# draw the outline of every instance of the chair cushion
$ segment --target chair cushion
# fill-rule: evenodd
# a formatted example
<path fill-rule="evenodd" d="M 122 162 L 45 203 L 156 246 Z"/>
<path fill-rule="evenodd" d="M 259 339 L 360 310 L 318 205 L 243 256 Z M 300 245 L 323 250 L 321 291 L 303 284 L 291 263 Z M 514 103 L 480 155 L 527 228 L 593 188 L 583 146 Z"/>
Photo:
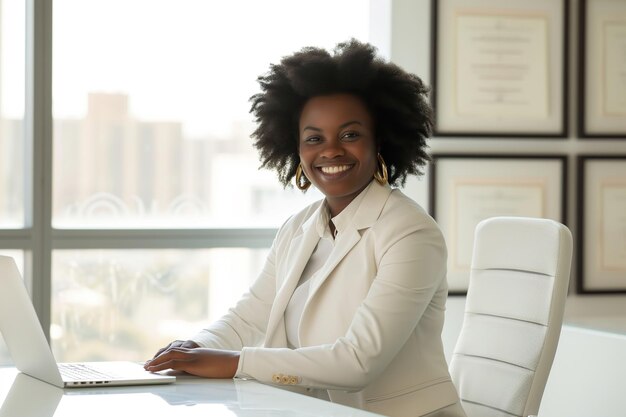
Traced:
<path fill-rule="evenodd" d="M 466 312 L 487 314 L 532 322 L 547 325 L 551 304 L 554 277 L 540 274 L 513 270 L 482 270 L 472 269 L 466 308 Z"/>
<path fill-rule="evenodd" d="M 452 377 L 458 389 L 462 401 L 482 405 L 517 416 L 522 415 L 531 386 L 534 372 L 530 370 L 490 359 L 459 355 L 455 353 L 451 371 Z M 468 416 L 479 416 L 473 415 L 468 413 Z"/>
<path fill-rule="evenodd" d="M 518 219 L 504 217 L 489 219 L 488 223 L 483 221 L 476 227 L 476 235 L 481 237 L 474 242 L 472 269 L 510 269 L 533 272 L 554 276 L 556 272 L 561 240 L 559 224 L 553 221 L 545 219 L 534 219 L 530 222 L 523 218 Z"/>
<path fill-rule="evenodd" d="M 487 358 L 527 369 L 534 370 L 537 365 L 540 351 L 543 345 L 547 327 L 539 324 L 486 315 L 467 313 L 465 317 L 463 327 L 456 350 L 463 355 Z"/>

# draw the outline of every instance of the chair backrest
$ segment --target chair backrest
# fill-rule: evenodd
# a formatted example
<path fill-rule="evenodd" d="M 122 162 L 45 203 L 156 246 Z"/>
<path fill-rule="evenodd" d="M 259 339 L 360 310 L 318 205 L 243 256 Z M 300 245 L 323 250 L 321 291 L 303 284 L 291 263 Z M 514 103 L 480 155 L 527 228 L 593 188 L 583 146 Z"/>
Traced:
<path fill-rule="evenodd" d="M 559 339 L 568 287 L 572 253 L 572 237 L 567 227 L 553 220 L 516 217 L 495 217 L 482 221 L 476 228 L 470 278 L 463 325 L 450 365 L 450 371 L 468 417 L 504 417 L 533 415 L 537 414 Z"/>

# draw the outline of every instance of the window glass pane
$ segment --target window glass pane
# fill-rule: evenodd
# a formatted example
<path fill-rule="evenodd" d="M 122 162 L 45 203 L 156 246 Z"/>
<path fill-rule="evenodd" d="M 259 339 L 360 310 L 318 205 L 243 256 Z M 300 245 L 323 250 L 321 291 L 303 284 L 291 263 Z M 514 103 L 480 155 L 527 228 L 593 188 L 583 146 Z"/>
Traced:
<path fill-rule="evenodd" d="M 52 313 L 51 336 L 54 355 L 61 361 L 106 360 L 144 360 L 152 356 L 159 348 L 173 340 L 191 337 L 209 323 L 223 315 L 244 293 L 260 271 L 269 250 L 229 248 L 225 249 L 191 250 L 62 250 L 53 252 Z"/>
<path fill-rule="evenodd" d="M 0 228 L 24 228 L 24 180 L 25 176 L 24 167 L 24 127 L 25 67 L 25 3 L 21 0 L 0 0 Z"/>
<path fill-rule="evenodd" d="M 314 45 L 329 48 L 352 37 L 366 41 L 369 22 L 369 2 L 361 0 L 298 2 L 283 0 L 233 0 L 217 2 L 202 0 L 136 0 L 130 1 L 54 0 L 53 84 L 54 142 L 54 196 L 53 223 L 57 227 L 276 227 L 298 208 L 321 196 L 312 191 L 304 195 L 296 189 L 282 190 L 273 171 L 258 171 L 260 163 L 249 137 L 254 128 L 249 111 L 249 97 L 258 91 L 256 77 L 268 70 L 269 64 L 305 46 Z"/>
<path fill-rule="evenodd" d="M 0 249 L 0 255 L 5 256 L 10 256 L 14 258 L 18 268 L 23 277 L 24 271 L 24 251 L 18 250 Z M 0 366 L 7 365 L 12 365 L 13 363 L 11 359 L 6 345 L 1 333 L 0 334 Z"/>

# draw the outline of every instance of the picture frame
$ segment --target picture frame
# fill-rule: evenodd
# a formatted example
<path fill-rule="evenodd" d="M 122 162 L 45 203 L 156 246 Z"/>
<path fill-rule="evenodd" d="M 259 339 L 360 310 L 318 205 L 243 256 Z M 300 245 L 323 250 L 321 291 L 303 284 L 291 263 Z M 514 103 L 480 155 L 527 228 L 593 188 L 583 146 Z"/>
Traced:
<path fill-rule="evenodd" d="M 587 293 L 626 293 L 626 154 L 622 155 L 579 155 L 577 162 L 578 181 L 577 250 L 577 292 L 582 294 Z"/>
<path fill-rule="evenodd" d="M 626 2 L 619 0 L 580 0 L 578 10 L 579 38 L 578 69 L 578 135 L 583 138 L 626 139 L 626 78 L 624 74 L 626 70 Z"/>
<path fill-rule="evenodd" d="M 567 157 L 563 155 L 501 155 L 433 154 L 429 170 L 429 211 L 439 225 L 444 235 L 448 249 L 448 275 L 449 295 L 465 295 L 469 284 L 469 275 L 475 227 L 481 221 L 490 217 L 503 216 L 539 217 L 552 219 L 562 223 L 566 223 L 567 179 Z"/>
<path fill-rule="evenodd" d="M 569 0 L 436 0 L 431 0 L 432 26 L 431 61 L 431 100 L 435 115 L 434 135 L 439 137 L 566 138 L 568 129 L 568 30 Z"/>

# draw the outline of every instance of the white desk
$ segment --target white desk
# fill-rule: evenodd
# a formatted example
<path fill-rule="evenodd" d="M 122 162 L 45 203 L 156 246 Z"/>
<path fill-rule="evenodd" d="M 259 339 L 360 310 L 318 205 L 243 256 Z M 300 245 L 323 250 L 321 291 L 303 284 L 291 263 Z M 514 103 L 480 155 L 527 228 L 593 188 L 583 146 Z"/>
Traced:
<path fill-rule="evenodd" d="M 624 357 L 626 350 L 626 321 L 623 317 L 612 320 L 599 319 L 595 325 L 592 319 L 567 324 L 563 326 L 555 357 L 543 396 L 538 417 L 621 417 L 626 416 L 624 408 L 624 379 L 626 375 L 626 361 Z"/>
<path fill-rule="evenodd" d="M 0 368 L 0 417 L 123 417 L 127 416 L 172 417 L 200 416 L 207 417 L 246 416 L 296 417 L 300 416 L 375 417 L 375 414 L 300 395 L 253 381 L 211 380 L 186 376 L 178 377 L 177 382 L 169 385 L 149 386 L 67 389 L 63 390 L 17 372 L 16 368 Z"/>

